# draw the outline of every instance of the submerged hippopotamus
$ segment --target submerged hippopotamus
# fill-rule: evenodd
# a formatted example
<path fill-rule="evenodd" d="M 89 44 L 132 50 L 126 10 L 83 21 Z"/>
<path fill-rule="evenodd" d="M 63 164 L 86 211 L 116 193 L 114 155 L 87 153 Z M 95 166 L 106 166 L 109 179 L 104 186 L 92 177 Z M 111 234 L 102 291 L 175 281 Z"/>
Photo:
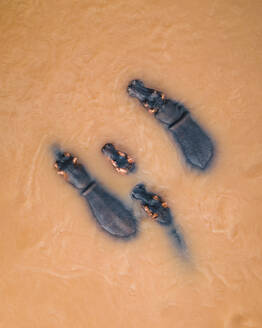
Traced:
<path fill-rule="evenodd" d="M 117 150 L 113 144 L 112 143 L 108 143 L 103 146 L 101 150 L 103 154 L 107 157 L 117 172 L 123 175 L 130 173 L 135 171 L 136 167 L 136 165 L 134 159 L 130 157 L 127 153 Z"/>

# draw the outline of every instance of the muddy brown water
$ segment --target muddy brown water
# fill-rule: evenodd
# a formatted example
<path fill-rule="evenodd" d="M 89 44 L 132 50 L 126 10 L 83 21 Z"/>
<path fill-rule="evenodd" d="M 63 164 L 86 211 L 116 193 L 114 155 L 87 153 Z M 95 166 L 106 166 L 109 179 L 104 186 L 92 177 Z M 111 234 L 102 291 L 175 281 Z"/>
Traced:
<path fill-rule="evenodd" d="M 56 327 L 122 327 L 253 328 L 262 326 L 262 206 L 261 202 L 262 154 L 262 113 L 261 109 L 262 61 L 261 1 L 175 1 L 164 0 L 96 1 L 4 1 L 0 2 L 0 126 L 1 130 L 0 303 L 0 327 Z M 184 261 L 161 228 L 149 219 L 135 206 L 135 210 L 141 217 L 138 238 L 126 243 L 115 241 L 99 230 L 82 199 L 55 172 L 49 146 L 55 142 L 77 155 L 95 177 L 130 206 L 134 206 L 128 194 L 137 182 L 143 182 L 167 201 L 184 233 L 190 252 L 190 261 Z M 139 78 L 173 98 L 183 101 L 216 142 L 216 158 L 210 170 L 203 174 L 187 167 L 178 149 L 165 132 L 126 91 L 127 83 L 134 78 Z M 137 159 L 137 174 L 124 177 L 117 175 L 99 150 L 107 142 L 112 142 Z"/>

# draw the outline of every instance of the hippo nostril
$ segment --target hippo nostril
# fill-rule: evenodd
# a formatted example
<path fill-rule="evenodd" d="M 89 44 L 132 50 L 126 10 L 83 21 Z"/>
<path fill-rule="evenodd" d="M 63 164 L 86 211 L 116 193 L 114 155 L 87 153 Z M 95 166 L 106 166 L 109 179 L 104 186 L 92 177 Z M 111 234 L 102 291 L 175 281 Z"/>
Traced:
<path fill-rule="evenodd" d="M 114 147 L 112 143 L 108 143 L 104 145 L 101 150 L 102 152 L 103 153 L 107 151 L 111 151 L 115 148 Z"/>
<path fill-rule="evenodd" d="M 51 150 L 54 156 L 58 161 L 60 157 L 61 157 L 62 153 L 61 149 L 58 144 L 54 144 L 50 147 L 51 149 L 49 150 Z"/>
<path fill-rule="evenodd" d="M 136 194 L 135 190 L 134 192 L 133 190 L 131 193 L 131 198 L 136 199 L 137 199 Z"/>
<path fill-rule="evenodd" d="M 136 191 L 137 190 L 145 190 L 145 185 L 142 183 L 138 184 L 135 186 Z"/>
<path fill-rule="evenodd" d="M 127 91 L 129 94 L 130 95 L 134 93 L 133 87 L 132 83 L 130 83 L 127 88 Z"/>
<path fill-rule="evenodd" d="M 135 79 L 137 80 L 132 80 L 129 84 L 127 88 L 128 92 L 135 91 L 139 86 L 142 87 L 144 86 L 143 82 L 141 80 Z"/>
<path fill-rule="evenodd" d="M 129 83 L 128 88 L 131 89 L 134 85 L 135 87 L 136 81 L 137 80 L 133 80 Z"/>
<path fill-rule="evenodd" d="M 142 184 L 137 184 L 133 189 L 131 193 L 131 197 L 135 199 L 140 199 L 145 191 L 145 185 L 141 183 Z"/>

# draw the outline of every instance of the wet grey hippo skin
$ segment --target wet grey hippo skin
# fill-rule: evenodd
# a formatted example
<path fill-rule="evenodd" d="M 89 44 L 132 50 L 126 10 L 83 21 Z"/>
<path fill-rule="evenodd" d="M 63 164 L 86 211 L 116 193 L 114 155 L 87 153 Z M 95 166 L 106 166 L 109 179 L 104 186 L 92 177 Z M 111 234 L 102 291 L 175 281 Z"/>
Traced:
<path fill-rule="evenodd" d="M 123 175 L 126 174 L 132 173 L 136 170 L 136 166 L 135 162 L 129 155 L 124 152 L 117 150 L 113 144 L 112 143 L 108 143 L 103 146 L 101 150 L 103 154 L 107 157 L 117 172 Z"/>
<path fill-rule="evenodd" d="M 210 165 L 214 156 L 214 146 L 212 140 L 207 134 L 192 117 L 188 109 L 186 109 L 184 105 L 174 100 L 166 98 L 162 92 L 145 87 L 143 82 L 139 80 L 132 80 L 128 86 L 127 91 L 130 96 L 137 98 L 144 107 L 164 126 L 167 131 L 171 133 L 175 141 L 179 146 L 184 156 L 187 163 L 192 167 L 201 170 L 207 169 Z"/>
<path fill-rule="evenodd" d="M 125 206 L 119 199 L 112 194 L 97 181 L 93 179 L 85 167 L 79 163 L 77 158 L 68 152 L 61 151 L 59 147 L 54 146 L 53 151 L 56 161 L 54 165 L 58 174 L 64 177 L 64 179 L 76 189 L 77 189 L 81 196 L 85 198 L 94 217 L 101 228 L 112 236 L 119 238 L 127 239 L 136 235 L 137 229 L 137 223 L 132 211 Z"/>

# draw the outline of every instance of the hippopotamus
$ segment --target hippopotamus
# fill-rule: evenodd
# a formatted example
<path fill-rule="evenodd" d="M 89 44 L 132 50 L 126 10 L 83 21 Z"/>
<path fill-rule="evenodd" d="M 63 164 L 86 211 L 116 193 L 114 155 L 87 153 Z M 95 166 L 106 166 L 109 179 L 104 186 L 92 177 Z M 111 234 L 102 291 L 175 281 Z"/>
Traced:
<path fill-rule="evenodd" d="M 143 82 L 140 80 L 132 80 L 127 87 L 127 91 L 130 96 L 138 99 L 140 103 L 144 106 L 173 137 L 176 143 L 179 145 L 187 163 L 192 167 L 203 171 L 207 169 L 210 165 L 214 156 L 214 146 L 212 141 L 208 134 L 203 129 L 192 117 L 190 111 L 180 102 L 168 98 L 160 91 L 145 87 Z"/>
<path fill-rule="evenodd" d="M 71 154 L 72 153 L 62 151 L 58 146 L 54 146 L 53 151 L 55 158 L 55 162 L 54 166 L 58 174 L 64 177 L 65 181 L 72 185 L 86 201 L 95 219 L 100 227 L 109 234 L 114 237 L 126 239 L 135 236 L 137 232 L 137 222 L 131 210 L 125 204 L 109 191 L 98 181 L 91 176 L 86 167 L 79 162 L 78 158 Z"/>

